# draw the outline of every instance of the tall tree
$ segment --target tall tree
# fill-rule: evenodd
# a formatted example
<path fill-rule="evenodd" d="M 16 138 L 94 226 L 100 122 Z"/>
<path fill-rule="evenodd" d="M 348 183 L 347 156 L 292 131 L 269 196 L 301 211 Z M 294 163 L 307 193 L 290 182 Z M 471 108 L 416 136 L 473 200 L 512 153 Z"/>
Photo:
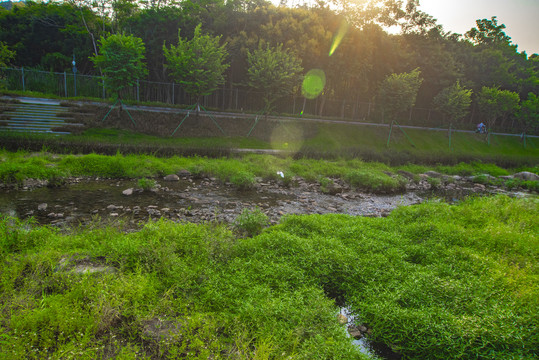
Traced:
<path fill-rule="evenodd" d="M 271 47 L 268 45 L 264 48 L 261 44 L 257 50 L 247 52 L 248 71 L 248 85 L 262 92 L 264 103 L 264 113 L 267 114 L 272 110 L 274 102 L 281 97 L 292 94 L 296 89 L 299 84 L 301 77 L 300 73 L 303 69 L 300 60 L 287 50 L 283 50 L 282 43 L 276 47 Z"/>
<path fill-rule="evenodd" d="M 497 119 L 501 119 L 505 120 L 509 115 L 514 115 L 519 109 L 519 96 L 517 93 L 507 90 L 501 90 L 496 87 L 483 87 L 479 93 L 477 100 L 480 110 L 487 118 L 487 125 L 490 130 L 495 127 Z"/>
<path fill-rule="evenodd" d="M 198 106 L 202 96 L 211 94 L 215 90 L 224 83 L 224 72 L 230 65 L 224 62 L 227 56 L 227 52 L 224 45 L 219 45 L 221 36 L 214 37 L 201 32 L 201 23 L 196 28 L 193 38 L 190 40 L 182 39 L 178 30 L 178 46 L 171 45 L 170 50 L 163 44 L 163 50 L 167 63 L 167 67 L 176 81 L 184 85 L 186 92 L 195 97 Z"/>
<path fill-rule="evenodd" d="M 423 80 L 420 77 L 421 71 L 417 68 L 412 71 L 398 74 L 393 73 L 385 78 L 380 88 L 379 95 L 379 101 L 384 110 L 384 115 L 388 116 L 390 120 L 396 120 L 398 115 L 408 110 L 414 106 L 419 89 Z"/>
<path fill-rule="evenodd" d="M 121 91 L 126 87 L 135 85 L 137 80 L 142 78 L 147 74 L 147 70 L 143 61 L 144 59 L 145 46 L 141 39 L 133 36 L 120 34 L 111 35 L 106 38 L 102 37 L 99 41 L 100 47 L 100 54 L 96 56 L 90 57 L 94 64 L 101 69 L 104 75 L 104 83 L 106 88 L 110 91 L 117 94 L 118 99 L 121 100 Z M 122 106 L 120 101 L 120 111 Z"/>

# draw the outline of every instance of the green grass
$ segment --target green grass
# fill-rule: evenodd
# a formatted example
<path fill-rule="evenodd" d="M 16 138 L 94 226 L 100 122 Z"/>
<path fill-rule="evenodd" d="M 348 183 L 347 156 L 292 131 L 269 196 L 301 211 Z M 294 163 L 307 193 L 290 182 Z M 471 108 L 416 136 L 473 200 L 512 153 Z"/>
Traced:
<path fill-rule="evenodd" d="M 531 359 L 537 357 L 539 296 L 538 203 L 536 199 L 518 199 L 495 197 L 470 199 L 455 206 L 435 202 L 397 209 L 387 218 L 366 218 L 341 215 L 290 216 L 254 237 L 238 238 L 226 226 L 210 223 L 202 225 L 150 222 L 141 231 L 127 234 L 115 226 L 80 229 L 64 234 L 52 229 L 8 218 L 0 219 L 0 305 L 0 347 L 7 358 L 57 358 L 90 359 L 107 357 L 130 358 L 230 358 L 363 359 L 337 320 L 338 308 L 336 300 L 346 303 L 360 321 L 371 329 L 371 340 L 383 342 L 407 358 L 434 359 L 475 358 Z M 108 271 L 79 274 L 76 267 L 91 264 L 109 267 Z M 163 331 L 163 337 L 149 330 L 151 323 Z"/>
<path fill-rule="evenodd" d="M 537 167 L 520 167 L 516 169 L 504 169 L 491 164 L 484 164 L 480 162 L 460 163 L 454 166 L 444 166 L 440 165 L 432 167 L 417 165 L 410 165 L 393 167 L 377 162 L 365 162 L 357 159 L 318 160 L 305 158 L 297 159 L 252 154 L 229 158 L 209 158 L 197 156 L 187 157 L 158 157 L 150 155 L 123 155 L 118 152 L 113 156 L 100 155 L 94 153 L 86 155 L 55 155 L 45 151 L 33 153 L 23 151 L 13 152 L 0 150 L 0 181 L 7 183 L 20 183 L 26 178 L 46 179 L 55 183 L 68 176 L 92 176 L 106 178 L 143 178 L 160 177 L 186 169 L 196 176 L 214 177 L 224 182 L 229 182 L 241 189 L 251 189 L 259 178 L 269 180 L 278 180 L 287 185 L 293 185 L 293 177 L 298 176 L 312 182 L 317 182 L 322 178 L 342 179 L 352 186 L 364 191 L 383 193 L 394 193 L 404 191 L 406 180 L 397 174 L 400 169 L 416 174 L 431 170 L 435 170 L 444 174 L 477 175 L 488 173 L 494 176 L 504 175 L 523 170 L 538 172 Z M 514 181 L 509 184 L 512 188 L 523 185 L 533 191 L 535 182 L 530 183 Z M 283 171 L 284 179 L 277 173 Z"/>

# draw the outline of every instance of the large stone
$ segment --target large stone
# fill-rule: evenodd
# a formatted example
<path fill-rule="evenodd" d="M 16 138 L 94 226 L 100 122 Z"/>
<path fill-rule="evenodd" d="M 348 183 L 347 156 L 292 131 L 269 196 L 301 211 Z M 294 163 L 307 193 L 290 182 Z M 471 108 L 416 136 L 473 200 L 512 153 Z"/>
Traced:
<path fill-rule="evenodd" d="M 133 188 L 129 188 L 125 190 L 121 193 L 124 195 L 129 196 L 133 194 L 134 189 Z"/>
<path fill-rule="evenodd" d="M 516 178 L 527 181 L 539 181 L 539 175 L 530 172 L 524 171 L 525 172 L 520 172 L 513 175 Z"/>
<path fill-rule="evenodd" d="M 428 171 L 424 174 L 428 176 L 428 177 L 435 178 L 443 178 L 444 175 L 441 174 L 437 172 L 433 171 Z"/>
<path fill-rule="evenodd" d="M 43 204 L 39 204 L 38 207 L 38 211 L 45 211 L 47 209 L 48 205 L 47 203 L 41 203 Z"/>
<path fill-rule="evenodd" d="M 179 176 L 175 174 L 170 174 L 164 177 L 165 182 L 166 181 L 179 181 Z"/>
<path fill-rule="evenodd" d="M 180 177 L 185 178 L 191 177 L 191 173 L 187 170 L 183 169 L 179 171 L 178 171 L 177 175 Z"/>

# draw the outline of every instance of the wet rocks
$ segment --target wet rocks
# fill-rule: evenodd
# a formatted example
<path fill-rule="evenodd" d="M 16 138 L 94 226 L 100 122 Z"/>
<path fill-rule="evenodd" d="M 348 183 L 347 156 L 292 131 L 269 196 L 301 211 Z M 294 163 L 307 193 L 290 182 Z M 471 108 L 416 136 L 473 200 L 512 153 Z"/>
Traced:
<path fill-rule="evenodd" d="M 180 179 L 178 175 L 174 174 L 168 174 L 170 175 L 166 175 L 163 179 L 165 181 L 179 181 Z"/>
<path fill-rule="evenodd" d="M 48 206 L 48 204 L 46 203 L 42 203 L 40 204 L 39 204 L 37 209 L 39 210 L 37 211 L 46 211 L 46 210 Z"/>
<path fill-rule="evenodd" d="M 127 196 L 131 196 L 133 194 L 134 190 L 133 188 L 129 188 L 123 191 L 122 192 L 123 195 Z"/>

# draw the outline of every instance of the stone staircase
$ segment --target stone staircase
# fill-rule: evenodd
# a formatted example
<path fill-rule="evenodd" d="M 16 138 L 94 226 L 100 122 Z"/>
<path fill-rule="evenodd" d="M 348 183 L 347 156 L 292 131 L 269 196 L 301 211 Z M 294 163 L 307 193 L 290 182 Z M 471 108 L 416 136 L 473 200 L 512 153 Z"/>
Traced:
<path fill-rule="evenodd" d="M 5 131 L 44 133 L 60 135 L 71 133 L 64 128 L 75 126 L 82 126 L 82 124 L 77 124 L 66 122 L 73 119 L 69 112 L 69 108 L 61 106 L 59 101 L 44 99 L 19 98 L 19 102 L 7 103 L 0 103 L 0 131 Z M 62 131 L 54 130 L 61 127 Z M 1 111 L 3 107 L 6 111 Z"/>

